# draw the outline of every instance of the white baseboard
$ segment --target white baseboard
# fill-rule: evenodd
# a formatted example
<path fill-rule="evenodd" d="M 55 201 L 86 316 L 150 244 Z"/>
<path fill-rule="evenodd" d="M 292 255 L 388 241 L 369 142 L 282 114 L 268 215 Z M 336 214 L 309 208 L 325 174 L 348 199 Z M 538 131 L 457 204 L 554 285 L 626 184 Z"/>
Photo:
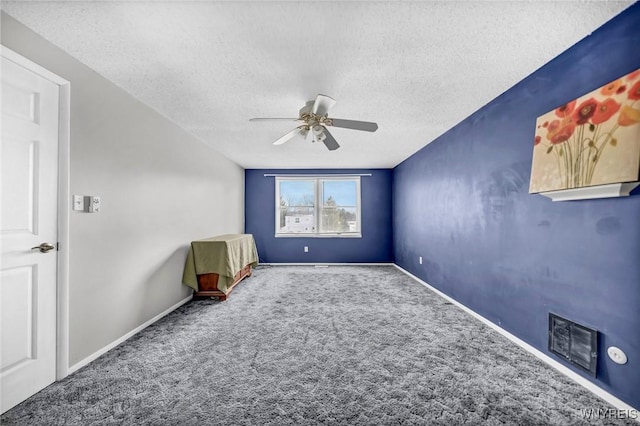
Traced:
<path fill-rule="evenodd" d="M 258 265 L 259 266 L 263 265 L 268 266 L 394 266 L 395 264 L 390 262 L 388 263 L 330 263 L 320 262 L 298 263 L 271 263 L 263 262 Z"/>
<path fill-rule="evenodd" d="M 193 294 L 175 304 L 131 331 L 123 336 L 75 364 L 68 368 L 67 375 L 71 374 L 76 371 L 85 366 L 110 350 L 119 345 L 145 328 L 149 326 L 181 306 L 190 301 L 193 297 Z"/>
<path fill-rule="evenodd" d="M 636 413 L 638 410 L 606 391 L 578 374 L 529 344 L 497 325 L 481 315 L 412 274 L 396 264 L 393 264 L 396 268 L 426 287 L 438 295 L 455 305 L 493 329 L 539 359 L 582 386 L 587 389 L 619 410 L 629 411 L 634 409 Z"/>

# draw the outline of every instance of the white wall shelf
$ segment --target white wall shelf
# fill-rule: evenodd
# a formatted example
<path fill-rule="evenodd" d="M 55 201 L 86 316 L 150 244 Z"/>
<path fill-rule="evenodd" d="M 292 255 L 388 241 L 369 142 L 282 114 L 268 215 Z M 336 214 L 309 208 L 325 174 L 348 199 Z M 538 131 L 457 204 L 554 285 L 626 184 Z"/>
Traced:
<path fill-rule="evenodd" d="M 591 199 L 606 198 L 629 196 L 630 192 L 640 184 L 640 182 L 628 182 L 626 183 L 619 183 L 602 185 L 585 187 L 562 190 L 544 192 L 540 192 L 539 194 L 549 198 L 553 201 L 565 201 Z"/>

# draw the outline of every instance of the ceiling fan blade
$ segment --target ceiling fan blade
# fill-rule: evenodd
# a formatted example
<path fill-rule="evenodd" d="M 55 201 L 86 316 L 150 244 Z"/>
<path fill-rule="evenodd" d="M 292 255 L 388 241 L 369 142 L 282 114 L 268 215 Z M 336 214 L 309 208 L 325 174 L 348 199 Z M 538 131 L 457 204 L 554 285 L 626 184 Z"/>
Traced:
<path fill-rule="evenodd" d="M 331 151 L 338 149 L 340 146 L 335 139 L 328 130 L 328 129 L 324 128 L 324 133 L 325 137 L 323 140 L 323 142 L 327 148 Z"/>
<path fill-rule="evenodd" d="M 301 119 L 297 118 L 252 118 L 248 120 L 251 121 L 297 121 Z"/>
<path fill-rule="evenodd" d="M 315 101 L 313 105 L 312 111 L 314 114 L 322 116 L 327 114 L 329 109 L 334 105 L 335 105 L 336 101 L 332 98 L 326 95 L 318 94 Z"/>
<path fill-rule="evenodd" d="M 280 145 L 285 143 L 297 136 L 300 132 L 301 128 L 295 128 L 286 134 L 275 141 L 274 140 L 273 145 Z"/>
<path fill-rule="evenodd" d="M 336 119 L 332 118 L 331 120 L 332 126 L 337 127 L 358 130 L 371 132 L 375 132 L 378 128 L 378 124 L 374 122 L 356 121 L 352 120 Z"/>

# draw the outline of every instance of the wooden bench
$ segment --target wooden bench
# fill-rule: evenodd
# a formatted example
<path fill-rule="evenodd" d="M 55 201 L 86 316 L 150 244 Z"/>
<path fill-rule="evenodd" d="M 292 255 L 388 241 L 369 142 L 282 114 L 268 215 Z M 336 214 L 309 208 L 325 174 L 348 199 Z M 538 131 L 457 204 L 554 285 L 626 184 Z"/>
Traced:
<path fill-rule="evenodd" d="M 233 289 L 241 280 L 252 275 L 251 265 L 246 265 L 242 270 L 235 274 L 232 284 L 226 289 L 226 293 L 218 289 L 219 274 L 213 273 L 201 274 L 197 275 L 198 285 L 198 291 L 194 293 L 194 297 L 217 297 L 222 301 L 226 300 Z"/>
<path fill-rule="evenodd" d="M 237 284 L 246 277 L 252 276 L 251 267 L 258 265 L 258 254 L 252 234 L 228 234 L 215 237 L 192 241 L 185 265 L 183 277 L 183 283 L 189 286 L 195 290 L 194 297 L 217 297 L 221 300 L 225 300 Z"/>

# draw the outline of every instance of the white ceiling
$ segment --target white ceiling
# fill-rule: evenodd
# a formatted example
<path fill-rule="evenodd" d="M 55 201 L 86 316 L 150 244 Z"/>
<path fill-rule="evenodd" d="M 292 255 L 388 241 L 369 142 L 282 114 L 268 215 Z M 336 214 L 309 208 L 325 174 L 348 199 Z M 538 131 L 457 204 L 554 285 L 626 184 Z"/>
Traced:
<path fill-rule="evenodd" d="M 371 2 L 313 0 L 280 2 L 198 1 L 51 2 L 47 1 L 3 2 L 1 9 L 245 168 L 392 168 L 626 8 L 634 1 L 477 1 Z M 378 122 L 379 128 L 375 133 L 333 128 L 332 133 L 342 147 L 330 153 L 322 144 L 297 139 L 276 147 L 270 143 L 296 126 L 293 122 L 248 122 L 251 117 L 296 117 L 299 109 L 320 92 L 336 99 L 330 117 Z"/>

